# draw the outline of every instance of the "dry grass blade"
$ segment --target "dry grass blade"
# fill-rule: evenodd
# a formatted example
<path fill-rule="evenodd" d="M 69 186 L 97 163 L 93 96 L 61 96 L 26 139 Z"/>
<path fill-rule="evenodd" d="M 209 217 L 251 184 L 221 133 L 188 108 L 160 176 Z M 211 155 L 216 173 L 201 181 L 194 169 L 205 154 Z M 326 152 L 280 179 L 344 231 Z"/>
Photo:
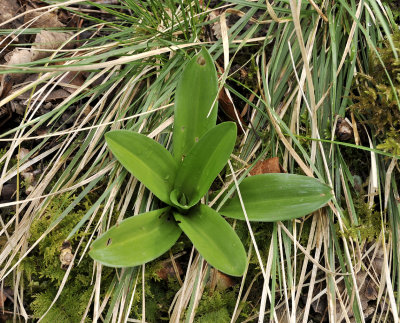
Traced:
<path fill-rule="evenodd" d="M 253 1 L 232 0 L 220 6 L 211 1 L 174 2 L 157 0 L 137 2 L 129 0 L 116 2 L 72 0 L 24 8 L 13 17 L 6 15 L 0 26 L 18 26 L 1 37 L 1 57 L 8 53 L 0 68 L 2 79 L 0 109 L 13 106 L 11 123 L 0 136 L 1 191 L 0 210 L 0 275 L 2 286 L 14 286 L 14 303 L 8 309 L 27 320 L 32 316 L 44 323 L 51 321 L 65 295 L 87 293 L 81 304 L 73 303 L 82 323 L 88 317 L 95 322 L 152 322 L 167 318 L 172 322 L 305 322 L 398 322 L 399 300 L 400 227 L 398 201 L 399 169 L 396 157 L 387 160 L 375 147 L 382 141 L 365 116 L 349 107 L 364 84 L 375 80 L 367 74 L 373 51 L 382 64 L 388 55 L 383 47 L 394 48 L 397 40 L 388 33 L 392 16 L 382 1 L 312 1 Z M 187 58 L 201 47 L 206 47 L 221 68 L 220 87 L 225 92 L 242 130 L 230 162 L 214 183 L 206 202 L 218 210 L 236 188 L 240 197 L 239 183 L 259 160 L 273 158 L 289 173 L 305 174 L 329 184 L 335 196 L 328 206 L 302 219 L 272 224 L 250 224 L 242 200 L 241 204 L 246 220 L 232 223 L 249 252 L 246 274 L 224 289 L 217 289 L 216 274 L 183 237 L 164 259 L 170 260 L 173 274 L 164 278 L 157 275 L 160 263 L 155 261 L 139 268 L 111 269 L 87 260 L 90 244 L 100 234 L 125 218 L 158 207 L 159 203 L 148 190 L 114 161 L 104 142 L 104 133 L 112 129 L 128 129 L 147 135 L 169 149 L 173 123 L 173 93 Z M 57 234 L 72 242 L 75 252 L 67 270 L 60 273 L 58 254 L 55 244 Z M 341 119 L 350 120 L 351 136 L 347 139 L 339 138 L 337 128 Z M 33 299 L 43 300 L 47 296 L 47 308 L 35 309 Z M 78 292 L 71 292 L 75 276 L 83 281 Z M 47 259 L 50 249 L 56 256 L 57 267 Z M 13 82 L 8 88 L 2 83 L 9 76 Z M 381 72 L 390 77 L 391 65 Z M 29 285 L 30 281 L 39 283 L 39 290 Z M 394 77 L 386 86 L 398 84 Z M 49 271 L 59 275 L 51 281 Z M 5 187 L 12 192 L 4 199 Z M 371 148 L 366 152 L 355 145 Z M 367 77 L 353 78 L 359 72 Z M 41 263 L 33 265 L 35 259 L 41 259 Z M 220 113 L 221 122 L 227 117 Z"/>

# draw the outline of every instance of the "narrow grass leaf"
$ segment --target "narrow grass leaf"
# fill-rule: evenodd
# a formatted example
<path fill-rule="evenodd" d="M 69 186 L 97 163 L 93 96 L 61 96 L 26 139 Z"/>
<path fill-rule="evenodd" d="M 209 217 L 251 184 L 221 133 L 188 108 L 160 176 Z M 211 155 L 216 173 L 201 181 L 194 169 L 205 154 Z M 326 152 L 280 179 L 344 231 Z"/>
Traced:
<path fill-rule="evenodd" d="M 168 216 L 169 208 L 164 208 L 158 210 L 140 214 L 124 220 L 111 228 L 97 239 L 92 245 L 89 255 L 97 261 L 107 266 L 116 267 L 130 267 L 140 265 L 150 261 L 160 256 L 171 248 L 175 243 L 181 234 L 181 230 L 177 225 L 175 221 Z"/>
<path fill-rule="evenodd" d="M 313 178 L 299 175 L 287 174 L 264 174 L 245 178 L 239 186 L 240 191 L 248 217 L 250 221 L 262 221 L 269 222 L 280 221 L 297 218 L 308 214 L 318 209 L 326 204 L 332 197 L 330 187 Z M 223 206 L 219 212 L 225 216 L 238 219 L 245 220 L 240 201 L 237 194 Z"/>
<path fill-rule="evenodd" d="M 216 98 L 218 89 L 217 80 L 217 76 L 213 61 L 207 50 L 203 48 L 198 55 L 194 56 L 185 68 L 177 87 L 175 98 L 175 115 L 173 135 L 173 153 L 176 160 L 181 161 L 183 157 L 187 156 L 192 147 L 199 139 L 204 134 L 211 128 L 215 126 L 217 115 L 217 104 L 213 105 Z"/>
<path fill-rule="evenodd" d="M 209 130 L 190 151 L 182 163 L 177 172 L 174 188 L 186 196 L 188 206 L 193 206 L 206 194 L 212 183 L 222 169 L 226 164 L 234 147 L 236 139 L 236 124 L 232 122 L 225 122 Z"/>
<path fill-rule="evenodd" d="M 191 209 L 188 215 L 184 215 L 174 212 L 174 216 L 182 230 L 187 235 L 201 255 L 213 266 L 220 271 L 233 276 L 242 276 L 246 267 L 246 252 L 238 236 L 232 228 L 216 211 L 205 205 L 200 205 Z"/>
<path fill-rule="evenodd" d="M 177 165 L 169 151 L 157 142 L 141 134 L 124 130 L 118 130 L 109 132 L 105 135 L 108 146 L 111 151 L 120 163 L 132 174 L 139 180 L 155 195 L 161 200 L 169 205 L 170 201 L 169 196 L 174 182 Z"/>

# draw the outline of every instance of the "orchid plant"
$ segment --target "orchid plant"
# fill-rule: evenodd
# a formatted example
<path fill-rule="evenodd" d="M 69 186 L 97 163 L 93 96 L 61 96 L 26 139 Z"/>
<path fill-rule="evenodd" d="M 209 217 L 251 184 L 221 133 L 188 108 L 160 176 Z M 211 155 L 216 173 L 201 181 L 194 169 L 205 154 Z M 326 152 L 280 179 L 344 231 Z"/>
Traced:
<path fill-rule="evenodd" d="M 246 251 L 235 231 L 222 216 L 243 220 L 245 216 L 238 195 L 231 198 L 218 212 L 200 201 L 208 192 L 212 183 L 227 163 L 234 148 L 237 134 L 236 123 L 226 122 L 216 125 L 217 117 L 217 104 L 214 102 L 218 91 L 218 80 L 213 60 L 205 48 L 189 61 L 178 84 L 175 96 L 174 124 L 172 142 L 172 154 L 164 146 L 142 134 L 124 130 L 109 131 L 105 136 L 108 147 L 118 161 L 160 200 L 165 203 L 165 207 L 125 219 L 108 230 L 93 243 L 89 254 L 95 260 L 107 266 L 118 267 L 128 267 L 140 265 L 159 257 L 174 245 L 183 231 L 206 261 L 220 271 L 233 276 L 242 276 L 246 267 Z M 266 221 L 270 222 L 297 218 L 312 212 L 326 204 L 331 198 L 331 188 L 315 179 L 305 176 L 286 174 L 264 174 L 249 177 L 243 180 L 239 187 L 249 221 Z"/>

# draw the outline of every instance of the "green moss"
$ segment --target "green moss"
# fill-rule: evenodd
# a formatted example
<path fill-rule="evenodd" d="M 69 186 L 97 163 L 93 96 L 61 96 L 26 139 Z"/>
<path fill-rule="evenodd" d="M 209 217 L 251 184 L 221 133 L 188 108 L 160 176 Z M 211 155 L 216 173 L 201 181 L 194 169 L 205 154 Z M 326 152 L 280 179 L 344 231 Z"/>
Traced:
<path fill-rule="evenodd" d="M 399 156 L 400 154 L 400 129 L 397 130 L 393 128 L 391 128 L 391 129 L 388 133 L 386 138 L 382 144 L 377 145 L 377 148 L 382 150 L 393 154 Z"/>
<path fill-rule="evenodd" d="M 232 290 L 228 290 L 221 291 L 216 291 L 210 295 L 207 292 L 203 293 L 199 306 L 196 312 L 195 323 L 205 323 L 209 322 L 222 323 L 229 322 L 236 302 L 236 289 Z"/>
<path fill-rule="evenodd" d="M 357 85 L 353 89 L 353 93 L 351 96 L 355 103 L 349 108 L 362 118 L 365 123 L 375 130 L 377 135 L 384 139 L 387 132 L 393 128 L 396 133 L 400 130 L 400 109 L 397 101 L 400 96 L 400 59 L 396 59 L 388 42 L 385 42 L 383 48 L 379 49 L 379 53 L 383 61 L 394 87 L 394 91 L 392 88 L 385 71 L 375 54 L 371 52 L 370 57 L 368 75 L 362 74 L 358 74 L 356 80 Z M 396 33 L 392 35 L 395 47 L 398 53 L 400 53 L 400 33 Z"/>
<path fill-rule="evenodd" d="M 58 300 L 42 321 L 43 322 L 80 322 L 87 305 L 93 288 L 88 289 L 84 289 L 77 283 L 72 284 L 67 284 Z M 45 313 L 50 306 L 53 300 L 56 296 L 57 290 L 53 288 L 47 288 L 44 292 L 40 293 L 34 294 L 34 300 L 31 305 L 31 309 L 33 310 L 35 318 L 38 318 Z M 92 322 L 87 316 L 84 322 Z"/>
<path fill-rule="evenodd" d="M 27 299 L 30 303 L 33 318 L 40 318 L 48 310 L 56 295 L 66 271 L 61 268 L 60 253 L 64 240 L 86 212 L 92 203 L 82 203 L 82 208 L 73 211 L 66 217 L 49 233 L 43 239 L 30 255 L 24 259 L 21 265 L 24 275 L 27 294 Z M 80 322 L 89 301 L 93 288 L 91 283 L 93 270 L 93 260 L 86 254 L 78 266 L 77 261 L 72 270 L 59 298 L 41 322 L 69 322 L 73 323 Z M 30 230 L 29 246 L 33 244 L 47 229 L 53 221 L 57 219 L 74 198 L 64 194 L 53 198 L 43 215 L 32 223 Z M 76 248 L 84 233 L 77 233 L 70 241 L 73 254 Z M 107 279 L 112 270 L 105 268 L 102 278 Z M 78 251 L 77 260 L 82 254 L 86 243 L 83 243 Z M 90 318 L 86 318 L 84 322 L 89 322 Z"/>
<path fill-rule="evenodd" d="M 380 234 L 382 226 L 382 220 L 380 212 L 374 211 L 374 207 L 370 208 L 368 204 L 364 201 L 362 197 L 357 197 L 359 198 L 354 199 L 354 203 L 355 209 L 359 219 L 359 225 L 355 226 L 356 225 L 349 226 L 345 229 L 345 233 L 346 237 L 350 237 L 355 240 L 358 240 L 358 234 L 362 240 L 371 241 L 376 241 Z"/>

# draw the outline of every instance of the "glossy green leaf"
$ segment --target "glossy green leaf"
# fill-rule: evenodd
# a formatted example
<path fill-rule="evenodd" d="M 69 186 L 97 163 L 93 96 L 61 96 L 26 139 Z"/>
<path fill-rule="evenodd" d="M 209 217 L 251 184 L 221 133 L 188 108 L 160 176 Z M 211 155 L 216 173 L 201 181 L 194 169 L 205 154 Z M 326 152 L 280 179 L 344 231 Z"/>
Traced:
<path fill-rule="evenodd" d="M 203 134 L 216 125 L 217 111 L 217 103 L 212 107 L 218 92 L 217 76 L 213 60 L 206 49 L 203 48 L 200 53 L 193 57 L 185 68 L 176 90 L 175 101 L 173 138 L 173 153 L 176 160 L 180 161 L 186 156 L 193 146 L 200 138 Z M 208 116 L 210 109 L 212 108 L 212 113 Z"/>
<path fill-rule="evenodd" d="M 180 227 L 192 242 L 195 247 L 204 258 L 209 263 L 217 269 L 227 274 L 234 276 L 242 276 L 246 267 L 246 252 L 238 236 L 232 228 L 216 211 L 205 205 L 199 205 L 192 208 L 187 215 L 184 215 L 174 212 L 174 216 Z"/>
<path fill-rule="evenodd" d="M 206 194 L 212 183 L 222 169 L 226 164 L 234 147 L 236 139 L 236 124 L 232 122 L 225 122 L 214 127 L 208 131 L 205 135 L 200 138 L 199 142 L 195 144 L 183 161 L 178 170 L 173 188 L 182 194 L 177 198 L 178 202 L 185 200 L 187 204 L 180 204 L 176 206 L 192 206 L 198 202 L 202 196 Z M 174 202 L 171 196 L 171 201 Z"/>
<path fill-rule="evenodd" d="M 332 197 L 330 187 L 313 178 L 299 175 L 289 174 L 263 174 L 249 177 L 243 180 L 239 186 L 247 214 L 250 221 L 263 221 L 270 222 L 279 221 L 297 218 L 308 214 L 318 209 L 326 204 Z M 228 217 L 244 220 L 245 218 L 237 195 L 227 202 L 218 212 Z"/>
<path fill-rule="evenodd" d="M 169 196 L 172 189 L 176 174 L 177 164 L 168 150 L 167 150 L 159 143 L 141 134 L 125 130 L 117 130 L 106 133 L 105 137 L 109 148 L 113 154 L 122 165 L 141 182 L 156 196 L 165 203 L 170 204 Z"/>
<path fill-rule="evenodd" d="M 137 215 L 124 220 L 111 228 L 97 239 L 92 245 L 89 254 L 95 260 L 107 266 L 116 267 L 128 267 L 140 265 L 150 261 L 158 257 L 170 249 L 175 243 L 181 234 L 181 230 L 174 219 L 169 217 L 169 208 L 162 209 Z"/>

